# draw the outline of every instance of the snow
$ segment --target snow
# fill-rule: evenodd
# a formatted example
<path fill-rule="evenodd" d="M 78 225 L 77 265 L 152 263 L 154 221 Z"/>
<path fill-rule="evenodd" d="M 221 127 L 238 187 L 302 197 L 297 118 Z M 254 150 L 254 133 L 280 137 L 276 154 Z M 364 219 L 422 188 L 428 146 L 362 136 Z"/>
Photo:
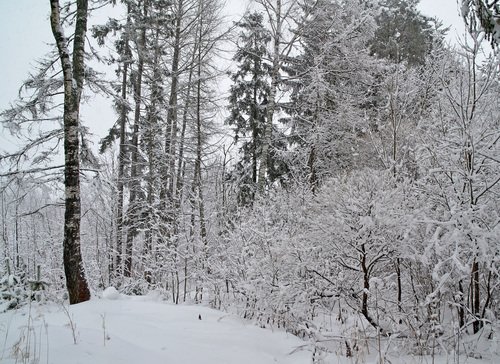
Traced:
<path fill-rule="evenodd" d="M 160 295 L 152 294 L 141 297 L 131 297 L 119 294 L 116 290 L 108 288 L 103 294 L 103 298 L 71 306 L 52 304 L 34 304 L 0 314 L 0 363 L 10 364 L 28 362 L 62 364 L 158 363 L 181 364 L 199 363 L 210 364 L 236 363 L 240 364 L 293 363 L 310 363 L 311 353 L 306 342 L 289 334 L 260 328 L 235 316 L 198 305 L 173 305 L 160 300 Z"/>
<path fill-rule="evenodd" d="M 115 287 L 107 287 L 103 292 L 102 297 L 105 299 L 111 300 L 115 300 L 120 298 L 120 294 Z"/>
<path fill-rule="evenodd" d="M 289 364 L 332 363 L 344 364 L 353 363 L 375 364 L 381 362 L 374 343 L 356 353 L 355 357 L 347 358 L 335 350 L 328 354 L 314 350 L 314 345 L 282 331 L 259 328 L 253 323 L 224 312 L 214 310 L 201 305 L 174 305 L 163 301 L 159 292 L 152 291 L 146 296 L 127 296 L 110 287 L 102 293 L 102 298 L 95 298 L 88 302 L 71 306 L 59 304 L 36 303 L 0 314 L 0 364 L 24 363 L 57 364 L 125 364 L 129 363 L 160 364 L 263 364 L 285 363 Z M 459 358 L 452 355 L 430 356 L 398 356 L 392 353 L 389 358 L 385 352 L 385 362 L 396 364 L 414 364 L 433 363 L 437 364 L 458 363 L 483 364 L 500 362 L 495 347 L 489 347 L 488 360 L 463 356 Z M 388 347 L 389 343 L 382 343 L 382 347 Z M 482 353 L 488 354 L 484 347 Z"/>

